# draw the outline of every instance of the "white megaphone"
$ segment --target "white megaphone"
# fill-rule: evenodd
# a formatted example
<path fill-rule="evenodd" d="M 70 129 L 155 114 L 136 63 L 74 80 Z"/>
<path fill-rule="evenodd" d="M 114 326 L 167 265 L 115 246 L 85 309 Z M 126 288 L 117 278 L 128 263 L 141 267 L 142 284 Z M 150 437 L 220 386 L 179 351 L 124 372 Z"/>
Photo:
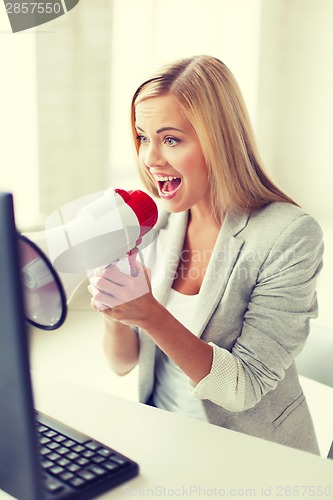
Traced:
<path fill-rule="evenodd" d="M 143 238 L 156 224 L 158 212 L 155 203 L 149 195 L 139 190 L 108 189 L 102 192 L 82 198 L 63 207 L 49 216 L 46 225 L 46 237 L 48 245 L 50 259 L 54 267 L 58 272 L 69 273 L 77 273 L 108 265 L 127 257 L 130 265 L 131 274 L 135 275 L 135 261 L 138 248 Z"/>
<path fill-rule="evenodd" d="M 150 245 L 155 236 L 151 230 L 157 222 L 158 212 L 156 204 L 148 194 L 139 190 L 108 189 L 70 202 L 54 212 L 47 219 L 42 240 L 46 240 L 47 248 L 47 257 L 37 244 L 31 242 L 31 236 L 20 236 L 22 260 L 22 283 L 25 295 L 27 320 L 35 326 L 45 329 L 54 329 L 60 326 L 64 320 L 67 312 L 65 290 L 58 275 L 68 274 L 72 283 L 76 286 L 82 280 L 82 276 L 97 268 L 126 260 L 132 277 L 136 275 L 136 258 L 139 246 L 144 247 Z"/>

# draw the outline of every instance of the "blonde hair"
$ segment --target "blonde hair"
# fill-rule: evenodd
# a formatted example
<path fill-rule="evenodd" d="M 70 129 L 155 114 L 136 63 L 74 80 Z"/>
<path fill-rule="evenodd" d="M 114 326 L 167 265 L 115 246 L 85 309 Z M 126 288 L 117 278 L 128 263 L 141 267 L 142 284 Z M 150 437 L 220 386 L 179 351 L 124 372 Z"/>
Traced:
<path fill-rule="evenodd" d="M 135 127 L 135 108 L 138 103 L 149 98 L 170 94 L 175 97 L 184 115 L 189 121 L 197 134 L 206 163 L 210 182 L 213 207 L 216 218 L 221 221 L 228 210 L 251 212 L 274 200 L 296 204 L 273 183 L 265 173 L 259 156 L 246 106 L 234 76 L 223 62 L 213 57 L 203 55 L 180 60 L 163 68 L 152 78 L 144 82 L 136 91 L 132 100 L 131 118 L 133 134 L 138 154 L 139 144 Z M 158 195 L 155 184 L 144 165 L 139 165 L 140 173 L 147 190 L 154 195 Z"/>

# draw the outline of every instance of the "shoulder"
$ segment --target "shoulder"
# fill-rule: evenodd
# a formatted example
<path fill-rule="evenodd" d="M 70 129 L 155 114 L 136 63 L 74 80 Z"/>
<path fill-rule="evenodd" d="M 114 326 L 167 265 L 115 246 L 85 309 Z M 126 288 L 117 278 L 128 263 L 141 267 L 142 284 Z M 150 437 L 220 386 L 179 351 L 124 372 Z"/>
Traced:
<path fill-rule="evenodd" d="M 246 227 L 244 228 L 244 232 L 253 234 L 260 233 L 262 238 L 268 238 L 272 240 L 282 237 L 293 237 L 302 235 L 317 240 L 321 240 L 323 236 L 322 230 L 319 224 L 311 215 L 301 208 L 293 204 L 280 202 L 273 202 L 258 210 L 250 214 Z"/>
<path fill-rule="evenodd" d="M 282 254 L 293 252 L 293 254 L 298 256 L 300 260 L 306 260 L 311 254 L 313 258 L 321 259 L 324 250 L 323 239 L 323 233 L 319 224 L 311 215 L 301 208 L 289 203 L 277 202 L 273 202 L 247 215 L 243 214 L 238 216 L 233 213 L 228 219 L 229 230 L 232 236 L 242 241 L 242 248 L 244 254 L 259 256 L 264 260 L 269 255 L 273 258 Z"/>

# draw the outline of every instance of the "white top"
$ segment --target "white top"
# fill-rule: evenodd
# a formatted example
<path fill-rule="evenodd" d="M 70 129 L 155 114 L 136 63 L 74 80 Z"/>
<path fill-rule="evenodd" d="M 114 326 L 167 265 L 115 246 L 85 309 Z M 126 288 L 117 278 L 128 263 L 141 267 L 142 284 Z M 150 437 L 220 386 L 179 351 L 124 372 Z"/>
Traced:
<path fill-rule="evenodd" d="M 173 361 L 162 352 L 156 363 L 155 372 L 155 384 L 153 400 L 154 404 L 159 408 L 178 413 L 198 418 L 207 421 L 206 415 L 201 401 L 192 395 L 189 389 L 188 378 Z M 194 312 L 197 306 L 199 295 L 185 295 L 171 288 L 171 290 L 166 306 L 170 313 L 188 329 L 192 332 L 195 331 L 194 324 Z"/>
<path fill-rule="evenodd" d="M 173 361 L 162 352 L 160 353 L 155 366 L 155 382 L 153 398 L 153 403 L 159 408 L 197 418 L 208 422 L 208 420 L 201 400 L 206 399 L 208 387 L 211 401 L 222 406 L 229 411 L 242 411 L 245 399 L 245 374 L 240 361 L 227 350 L 217 347 L 214 343 L 209 343 L 213 348 L 213 360 L 210 373 L 196 385 L 187 377 Z M 185 295 L 171 288 L 166 307 L 172 315 L 194 334 L 197 330 L 194 323 L 195 311 L 198 306 L 199 295 Z"/>

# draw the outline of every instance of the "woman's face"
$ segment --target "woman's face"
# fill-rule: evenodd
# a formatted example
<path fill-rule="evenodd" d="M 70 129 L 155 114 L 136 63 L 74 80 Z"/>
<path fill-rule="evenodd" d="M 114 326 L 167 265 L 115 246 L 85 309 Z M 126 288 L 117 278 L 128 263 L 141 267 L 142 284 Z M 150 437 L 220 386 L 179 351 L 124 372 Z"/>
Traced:
<path fill-rule="evenodd" d="M 139 158 L 144 168 L 148 170 L 150 176 L 156 184 L 160 198 L 162 199 L 168 211 L 173 212 L 178 212 L 199 207 L 205 208 L 211 211 L 208 183 L 208 171 L 198 138 L 191 124 L 182 113 L 181 109 L 174 96 L 169 95 L 159 97 L 149 98 L 138 103 L 136 107 L 136 127 L 139 144 Z"/>

